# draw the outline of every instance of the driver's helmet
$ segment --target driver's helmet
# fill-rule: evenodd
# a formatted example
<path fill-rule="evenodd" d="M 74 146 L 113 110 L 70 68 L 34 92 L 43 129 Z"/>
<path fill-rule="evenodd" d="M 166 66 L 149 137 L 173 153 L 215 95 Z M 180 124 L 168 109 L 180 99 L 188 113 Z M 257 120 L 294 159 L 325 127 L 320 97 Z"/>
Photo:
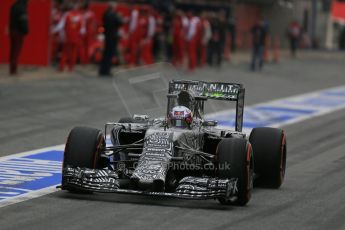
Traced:
<path fill-rule="evenodd" d="M 182 128 L 190 128 L 191 125 L 193 121 L 192 114 L 191 110 L 184 106 L 177 106 L 173 108 L 169 115 L 170 122 L 173 127 Z"/>

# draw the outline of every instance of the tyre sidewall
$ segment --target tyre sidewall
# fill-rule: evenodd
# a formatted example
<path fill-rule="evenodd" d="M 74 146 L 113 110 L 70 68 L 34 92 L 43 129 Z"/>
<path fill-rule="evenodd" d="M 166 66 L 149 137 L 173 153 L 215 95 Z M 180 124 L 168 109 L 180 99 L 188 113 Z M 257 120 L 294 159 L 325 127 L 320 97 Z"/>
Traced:
<path fill-rule="evenodd" d="M 237 184 L 238 194 L 238 198 L 236 202 L 232 203 L 226 202 L 220 199 L 221 203 L 226 204 L 244 205 L 250 200 L 253 186 L 253 170 L 250 170 L 250 166 L 253 167 L 253 159 L 252 148 L 250 144 L 247 140 L 238 138 L 228 138 L 230 139 L 225 139 L 220 142 L 217 149 L 218 167 L 218 174 L 219 178 L 224 179 L 238 178 Z M 231 167 L 230 166 L 230 170 L 222 170 L 222 164 L 229 163 Z"/>
<path fill-rule="evenodd" d="M 65 147 L 63 165 L 64 167 L 68 166 L 73 167 L 90 168 L 94 169 L 96 168 L 100 168 L 100 156 L 101 150 L 105 145 L 105 140 L 104 136 L 101 131 L 96 129 L 84 127 L 75 127 L 70 133 L 67 139 L 66 145 Z"/>
<path fill-rule="evenodd" d="M 256 184 L 261 185 L 265 187 L 269 187 L 276 188 L 280 187 L 284 179 L 285 174 L 286 160 L 286 138 L 285 134 L 282 129 L 268 128 L 254 128 L 251 134 L 249 140 L 252 145 L 254 153 L 255 173 L 258 177 Z"/>

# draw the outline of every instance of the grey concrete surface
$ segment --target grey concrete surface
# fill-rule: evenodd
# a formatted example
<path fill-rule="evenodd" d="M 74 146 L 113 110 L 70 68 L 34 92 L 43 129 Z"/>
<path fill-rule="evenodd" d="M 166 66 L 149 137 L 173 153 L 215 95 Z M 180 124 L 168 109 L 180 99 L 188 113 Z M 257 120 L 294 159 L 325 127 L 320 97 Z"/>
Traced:
<path fill-rule="evenodd" d="M 191 201 L 124 195 L 74 195 L 60 191 L 38 198 L 5 207 L 0 209 L 0 229 L 169 229 L 345 229 L 345 185 L 344 181 L 345 171 L 345 131 L 345 110 L 285 127 L 288 139 L 288 155 L 286 180 L 280 190 L 256 189 L 250 202 L 246 207 L 224 207 L 213 201 Z M 90 76 L 76 75 L 62 79 L 50 79 L 0 83 L 0 156 L 63 143 L 70 129 L 76 125 L 87 125 L 102 128 L 105 121 L 116 120 L 126 115 L 125 108 L 112 84 L 113 79 L 101 79 Z M 345 84 L 343 60 L 313 58 L 300 60 L 286 60 L 279 64 L 269 65 L 260 73 L 249 72 L 246 63 L 225 66 L 221 69 L 216 70 L 208 68 L 184 77 L 190 79 L 243 82 L 247 90 L 246 101 L 247 105 Z M 136 98 L 124 98 L 132 104 L 141 104 Z M 224 108 L 222 104 L 215 104 L 211 111 L 216 111 Z"/>

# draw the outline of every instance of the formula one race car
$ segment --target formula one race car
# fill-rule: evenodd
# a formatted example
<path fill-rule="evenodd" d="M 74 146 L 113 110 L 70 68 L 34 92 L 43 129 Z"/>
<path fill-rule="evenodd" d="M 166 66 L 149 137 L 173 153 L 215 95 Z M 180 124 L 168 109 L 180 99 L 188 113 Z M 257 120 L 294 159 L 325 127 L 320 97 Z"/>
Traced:
<path fill-rule="evenodd" d="M 61 189 L 73 192 L 96 192 L 136 194 L 191 199 L 218 199 L 223 204 L 245 205 L 250 199 L 254 183 L 273 188 L 279 188 L 283 181 L 285 173 L 286 157 L 286 137 L 283 130 L 272 128 L 254 128 L 248 139 L 242 131 L 245 90 L 241 84 L 179 80 L 174 80 L 169 83 L 167 113 L 165 118 L 150 119 L 147 115 L 135 115 L 130 118 L 122 118 L 119 122 L 106 124 L 104 135 L 100 130 L 84 127 L 76 127 L 69 134 L 64 153 L 62 181 Z M 225 100 L 236 102 L 236 112 L 235 131 L 217 128 L 217 121 L 204 119 L 204 102 L 209 99 Z M 106 144 L 106 138 L 111 138 L 111 145 Z"/>

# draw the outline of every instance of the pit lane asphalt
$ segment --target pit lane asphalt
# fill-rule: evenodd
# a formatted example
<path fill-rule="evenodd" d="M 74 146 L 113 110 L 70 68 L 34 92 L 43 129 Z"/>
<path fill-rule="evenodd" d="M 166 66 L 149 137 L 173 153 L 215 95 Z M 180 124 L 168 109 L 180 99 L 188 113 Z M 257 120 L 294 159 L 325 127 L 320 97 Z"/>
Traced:
<path fill-rule="evenodd" d="M 206 201 L 192 201 L 113 194 L 75 195 L 60 191 L 42 197 L 0 208 L 0 229 L 171 229 L 345 229 L 345 223 L 345 155 L 344 151 L 345 145 L 345 109 L 331 114 L 284 127 L 288 138 L 288 155 L 286 180 L 280 190 L 256 189 L 249 204 L 245 207 L 225 207 L 212 200 Z M 112 85 L 112 79 L 100 79 L 77 74 L 65 79 L 50 79 L 0 83 L 0 152 L 1 156 L 63 143 L 70 129 L 76 125 L 87 125 L 101 129 L 106 121 L 116 120 L 125 115 L 125 109 Z M 249 73 L 246 65 L 227 66 L 220 70 L 206 69 L 185 77 L 191 79 L 241 82 L 245 84 L 247 105 L 345 84 L 343 60 L 309 59 L 297 61 L 286 60 L 280 64 L 267 66 L 261 73 Z M 215 105 L 214 110 L 219 110 L 221 105 Z"/>

